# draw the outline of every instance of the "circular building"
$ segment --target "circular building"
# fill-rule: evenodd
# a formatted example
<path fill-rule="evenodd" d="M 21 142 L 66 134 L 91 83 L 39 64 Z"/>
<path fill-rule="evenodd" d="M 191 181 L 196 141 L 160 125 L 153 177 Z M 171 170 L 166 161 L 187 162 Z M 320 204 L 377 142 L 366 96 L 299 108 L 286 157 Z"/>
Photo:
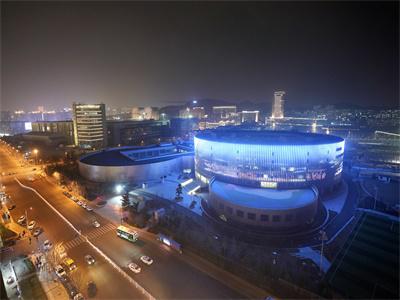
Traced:
<path fill-rule="evenodd" d="M 223 182 L 213 179 L 209 185 L 210 193 L 209 202 L 211 206 L 220 216 L 224 215 L 226 219 L 232 220 L 236 222 L 257 226 L 261 226 L 273 228 L 279 228 L 300 226 L 312 222 L 317 211 L 318 199 L 318 191 L 314 188 L 297 189 L 277 190 L 271 189 L 251 188 Z"/>
<path fill-rule="evenodd" d="M 78 163 L 80 174 L 87 179 L 96 182 L 127 182 L 139 184 L 153 180 L 158 180 L 163 176 L 182 168 L 192 168 L 192 160 L 193 153 L 190 148 L 178 145 L 167 144 L 167 145 L 140 147 L 126 147 L 112 148 L 90 153 L 80 158 Z"/>
<path fill-rule="evenodd" d="M 340 182 L 343 164 L 344 140 L 335 136 L 296 132 L 280 131 L 242 130 L 229 128 L 203 131 L 197 134 L 194 140 L 195 148 L 195 163 L 196 177 L 205 184 L 209 184 L 210 193 L 208 203 L 219 215 L 232 220 L 248 224 L 270 227 L 292 227 L 305 224 L 312 221 L 316 213 L 319 193 L 332 188 Z"/>
<path fill-rule="evenodd" d="M 343 164 L 344 140 L 339 137 L 328 135 L 283 131 L 236 130 L 232 129 L 218 129 L 200 132 L 194 139 L 195 149 L 195 160 L 196 176 L 204 182 L 214 178 L 220 181 L 251 187 L 261 188 L 289 189 L 316 186 L 320 192 L 333 186 L 340 181 Z"/>

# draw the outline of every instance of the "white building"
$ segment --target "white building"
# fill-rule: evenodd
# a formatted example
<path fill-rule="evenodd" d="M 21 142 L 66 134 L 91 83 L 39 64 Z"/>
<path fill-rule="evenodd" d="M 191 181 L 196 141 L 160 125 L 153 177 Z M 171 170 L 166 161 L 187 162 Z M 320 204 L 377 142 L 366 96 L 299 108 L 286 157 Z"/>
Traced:
<path fill-rule="evenodd" d="M 277 91 L 275 92 L 274 93 L 274 101 L 272 109 L 272 113 L 271 118 L 276 119 L 280 119 L 284 118 L 284 109 L 283 111 L 284 100 L 283 98 L 285 94 L 285 91 Z"/>
<path fill-rule="evenodd" d="M 258 123 L 259 119 L 259 111 L 243 111 L 239 114 L 241 114 L 241 123 Z"/>
<path fill-rule="evenodd" d="M 106 120 L 105 105 L 101 103 L 102 104 L 87 104 L 73 103 L 73 121 L 74 135 L 75 145 L 81 147 L 81 148 L 96 149 L 102 148 L 106 146 Z"/>

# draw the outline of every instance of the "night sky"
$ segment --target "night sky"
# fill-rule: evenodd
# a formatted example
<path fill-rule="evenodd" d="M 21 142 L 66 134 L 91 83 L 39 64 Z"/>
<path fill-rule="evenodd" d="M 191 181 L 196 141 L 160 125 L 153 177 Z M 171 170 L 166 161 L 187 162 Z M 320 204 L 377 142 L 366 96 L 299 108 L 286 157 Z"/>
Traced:
<path fill-rule="evenodd" d="M 160 3 L 154 2 L 89 2 L 32 2 L 1 2 L 1 58 L 1 109 L 33 109 L 42 104 L 49 109 L 69 107 L 73 101 L 102 102 L 114 107 L 125 106 L 163 106 L 192 99 L 209 98 L 222 99 L 235 102 L 246 101 L 271 101 L 274 90 L 282 89 L 287 91 L 287 100 L 294 104 L 345 104 L 398 106 L 399 5 L 395 2 L 374 3 L 370 2 L 334 3 L 310 2 L 295 3 L 193 2 Z"/>

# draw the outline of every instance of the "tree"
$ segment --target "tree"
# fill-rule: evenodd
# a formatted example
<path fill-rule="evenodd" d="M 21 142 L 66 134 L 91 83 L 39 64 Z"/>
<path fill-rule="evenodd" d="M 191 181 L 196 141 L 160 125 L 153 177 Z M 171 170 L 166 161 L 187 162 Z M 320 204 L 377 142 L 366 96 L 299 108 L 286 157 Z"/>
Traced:
<path fill-rule="evenodd" d="M 182 198 L 182 185 L 180 184 L 179 183 L 176 189 L 176 198 L 175 196 L 176 201 L 178 201 L 182 200 L 183 196 Z"/>
<path fill-rule="evenodd" d="M 126 193 L 121 196 L 121 207 L 124 209 L 128 208 L 130 206 L 129 195 L 127 191 Z"/>

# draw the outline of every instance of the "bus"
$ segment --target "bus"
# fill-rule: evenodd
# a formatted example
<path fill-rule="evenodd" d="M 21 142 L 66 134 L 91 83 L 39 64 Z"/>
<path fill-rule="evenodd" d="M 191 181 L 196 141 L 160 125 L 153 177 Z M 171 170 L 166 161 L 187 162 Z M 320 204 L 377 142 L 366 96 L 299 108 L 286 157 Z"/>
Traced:
<path fill-rule="evenodd" d="M 138 238 L 138 233 L 134 230 L 122 225 L 119 225 L 117 229 L 117 234 L 118 236 L 127 240 L 131 242 L 136 242 Z"/>

